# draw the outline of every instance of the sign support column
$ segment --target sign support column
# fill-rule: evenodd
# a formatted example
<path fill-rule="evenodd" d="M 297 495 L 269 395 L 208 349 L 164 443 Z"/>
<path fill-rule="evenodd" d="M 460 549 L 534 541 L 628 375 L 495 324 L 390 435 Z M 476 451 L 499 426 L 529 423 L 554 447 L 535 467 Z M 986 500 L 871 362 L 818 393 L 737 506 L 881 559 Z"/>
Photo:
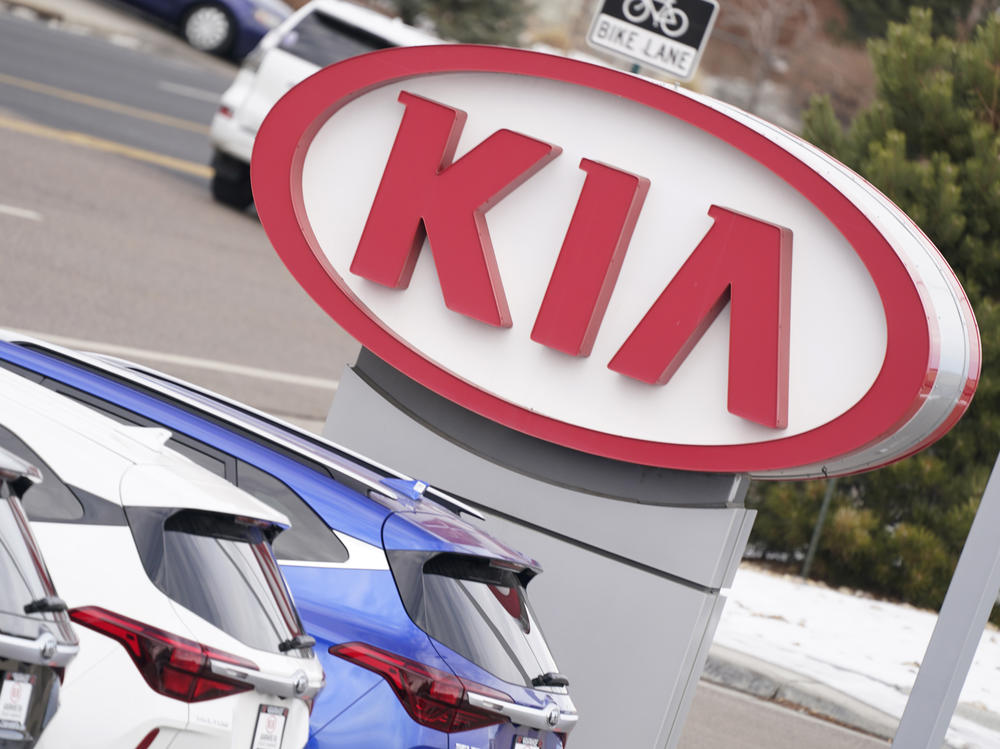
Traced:
<path fill-rule="evenodd" d="M 1000 592 L 1000 458 L 998 458 L 981 501 L 955 571 L 892 745 L 902 749 L 937 749 L 941 747 L 991 610 Z"/>

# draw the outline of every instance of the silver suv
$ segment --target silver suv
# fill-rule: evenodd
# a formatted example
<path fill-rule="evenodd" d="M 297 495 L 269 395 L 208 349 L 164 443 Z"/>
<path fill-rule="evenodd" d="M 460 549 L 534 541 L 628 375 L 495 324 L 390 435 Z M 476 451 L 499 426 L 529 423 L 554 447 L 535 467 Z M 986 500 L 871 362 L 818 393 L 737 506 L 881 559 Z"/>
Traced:
<path fill-rule="evenodd" d="M 55 713 L 63 670 L 78 652 L 78 643 L 63 601 L 57 597 L 19 498 L 41 481 L 42 474 L 37 468 L 0 447 L 0 746 L 27 749 L 33 746 L 44 728 Z"/>
<path fill-rule="evenodd" d="M 321 68 L 356 55 L 390 47 L 424 45 L 442 43 L 438 38 L 371 10 L 340 0 L 312 0 L 267 34 L 247 57 L 229 89 L 223 94 L 211 127 L 214 175 L 211 184 L 212 194 L 219 202 L 242 210 L 252 202 L 249 165 L 255 136 L 268 111 L 289 89 Z"/>

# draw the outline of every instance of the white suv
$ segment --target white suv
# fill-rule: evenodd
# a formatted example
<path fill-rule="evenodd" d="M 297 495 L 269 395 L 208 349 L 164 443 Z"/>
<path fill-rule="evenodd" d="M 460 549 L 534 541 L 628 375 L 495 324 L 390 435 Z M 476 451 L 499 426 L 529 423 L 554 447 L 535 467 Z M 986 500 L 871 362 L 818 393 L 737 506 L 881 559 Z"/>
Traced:
<path fill-rule="evenodd" d="M 35 464 L 45 478 L 24 495 L 24 508 L 80 639 L 79 654 L 66 672 L 60 708 L 42 735 L 38 748 L 111 749 L 301 749 L 307 741 L 311 701 L 323 686 L 323 673 L 274 558 L 269 540 L 287 524 L 286 517 L 165 446 L 168 430 L 126 426 L 10 372 L 0 371 L 0 446 Z"/>
<path fill-rule="evenodd" d="M 323 67 L 360 54 L 389 47 L 440 44 L 440 39 L 376 12 L 341 0 L 312 0 L 267 34 L 246 58 L 233 83 L 223 95 L 211 126 L 211 140 L 214 147 L 212 193 L 216 200 L 242 210 L 252 202 L 249 167 L 254 139 L 261 124 L 273 105 L 292 87 Z"/>

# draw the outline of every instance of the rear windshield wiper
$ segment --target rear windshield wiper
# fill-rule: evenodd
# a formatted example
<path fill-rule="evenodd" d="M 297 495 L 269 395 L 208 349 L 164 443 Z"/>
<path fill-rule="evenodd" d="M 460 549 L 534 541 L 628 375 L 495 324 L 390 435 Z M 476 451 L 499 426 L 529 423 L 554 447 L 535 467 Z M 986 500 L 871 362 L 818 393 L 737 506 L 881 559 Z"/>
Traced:
<path fill-rule="evenodd" d="M 567 677 L 555 672 L 547 672 L 533 678 L 531 682 L 533 686 L 558 687 L 565 687 L 569 685 L 569 681 Z"/>
<path fill-rule="evenodd" d="M 48 596 L 31 601 L 25 605 L 23 610 L 25 614 L 40 613 L 55 613 L 67 611 L 67 605 L 62 599 L 56 596 Z"/>
<path fill-rule="evenodd" d="M 284 652 L 292 650 L 307 649 L 315 646 L 316 640 L 312 636 L 299 634 L 278 644 L 279 651 Z"/>

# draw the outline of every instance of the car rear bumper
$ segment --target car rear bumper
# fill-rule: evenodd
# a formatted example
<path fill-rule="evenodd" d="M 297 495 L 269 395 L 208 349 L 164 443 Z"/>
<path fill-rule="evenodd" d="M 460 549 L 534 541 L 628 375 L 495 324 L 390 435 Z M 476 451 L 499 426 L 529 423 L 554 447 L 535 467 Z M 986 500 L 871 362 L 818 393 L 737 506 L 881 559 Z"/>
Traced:
<path fill-rule="evenodd" d="M 233 116 L 225 116 L 218 111 L 213 118 L 211 126 L 211 141 L 216 150 L 225 154 L 245 164 L 250 163 L 255 133 L 242 127 Z"/>

